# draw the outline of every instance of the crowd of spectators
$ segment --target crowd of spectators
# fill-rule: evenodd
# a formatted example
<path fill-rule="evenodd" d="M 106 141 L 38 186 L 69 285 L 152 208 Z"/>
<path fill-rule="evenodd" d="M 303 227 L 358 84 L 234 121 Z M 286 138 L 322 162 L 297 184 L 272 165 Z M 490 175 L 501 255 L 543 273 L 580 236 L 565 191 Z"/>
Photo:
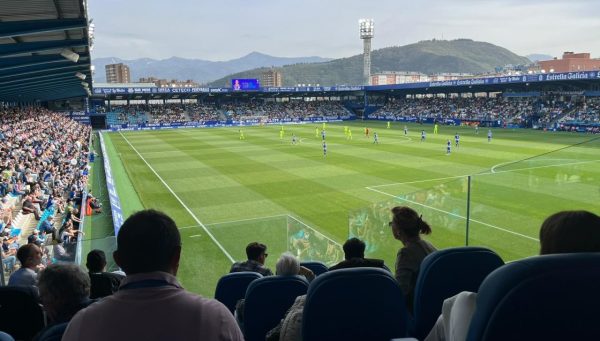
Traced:
<path fill-rule="evenodd" d="M 110 120 L 109 124 L 135 124 L 148 123 L 153 124 L 198 122 L 202 124 L 208 122 L 218 122 L 223 123 L 227 121 L 263 123 L 286 121 L 296 121 L 317 118 L 332 120 L 341 119 L 347 119 L 351 117 L 351 113 L 337 102 L 320 101 L 316 102 L 297 101 L 283 102 L 255 102 L 228 103 L 220 105 L 214 104 L 204 104 L 198 103 L 188 104 L 135 105 L 123 107 L 114 107 L 113 114 L 115 121 Z"/>
<path fill-rule="evenodd" d="M 600 98 L 590 98 L 583 102 L 578 102 L 574 109 L 568 112 L 568 113 L 557 120 L 557 129 L 563 131 L 583 131 L 595 134 L 600 133 Z"/>
<path fill-rule="evenodd" d="M 398 100 L 389 102 L 379 110 L 368 116 L 371 118 L 377 118 L 393 120 L 398 120 L 402 118 L 425 119 L 429 118 L 441 120 L 446 119 L 457 119 L 467 121 L 496 121 L 500 120 L 506 123 L 520 124 L 534 114 L 537 100 L 529 98 L 493 98 L 476 97 L 472 98 L 428 98 L 406 99 Z"/>
<path fill-rule="evenodd" d="M 596 99 L 587 99 L 583 101 L 563 101 L 551 98 L 544 99 L 531 97 L 498 97 L 494 98 L 472 97 L 470 98 L 427 98 L 405 99 L 390 101 L 381 108 L 368 116 L 372 119 L 399 120 L 404 119 L 416 120 L 433 119 L 440 121 L 451 119 L 460 120 L 464 122 L 499 122 L 500 126 L 514 125 L 523 127 L 528 126 L 536 126 L 549 129 L 554 123 L 598 123 L 600 119 L 600 101 Z"/>
<path fill-rule="evenodd" d="M 50 256 L 46 246 L 50 241 L 65 237 L 66 243 L 65 256 L 71 256 L 74 248 L 71 244 L 73 240 L 66 237 L 77 234 L 78 211 L 75 207 L 80 205 L 82 193 L 87 184 L 89 151 L 88 146 L 91 128 L 80 124 L 59 113 L 55 113 L 39 107 L 3 109 L 0 113 L 0 196 L 2 200 L 0 227 L 0 235 L 3 239 L 3 256 L 7 256 L 8 261 L 4 261 L 5 269 L 9 274 L 15 269 L 14 255 L 21 263 L 22 269 L 28 267 L 22 262 L 29 257 L 19 257 L 19 253 L 14 251 L 19 248 L 22 231 L 26 226 L 15 226 L 16 217 L 31 216 L 37 227 L 26 237 L 26 241 L 41 248 L 41 261 L 32 268 L 48 263 Z M 61 228 L 60 224 L 64 218 L 65 224 Z M 52 220 L 60 215 L 61 219 Z"/>

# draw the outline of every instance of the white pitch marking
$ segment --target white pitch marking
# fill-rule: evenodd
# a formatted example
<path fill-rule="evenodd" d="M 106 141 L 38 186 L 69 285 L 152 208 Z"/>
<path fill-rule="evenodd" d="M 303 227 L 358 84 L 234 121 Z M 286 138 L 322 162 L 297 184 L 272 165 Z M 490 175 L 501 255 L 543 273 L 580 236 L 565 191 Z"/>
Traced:
<path fill-rule="evenodd" d="M 424 207 L 440 212 L 459 218 L 466 220 L 466 217 L 450 212 L 443 210 L 427 205 L 416 202 L 411 200 L 405 199 L 389 193 L 377 190 L 373 188 L 365 187 L 368 189 L 379 193 L 388 196 L 411 203 L 417 205 Z M 539 242 L 539 240 L 535 238 L 522 234 L 503 228 L 490 224 L 480 221 L 474 219 L 470 219 L 470 221 L 486 226 L 508 233 L 515 235 L 534 241 Z"/>
<path fill-rule="evenodd" d="M 200 225 L 192 225 L 190 226 L 186 226 L 180 227 L 177 229 L 187 229 L 195 227 L 200 227 Z"/>
<path fill-rule="evenodd" d="M 188 236 L 191 238 L 201 237 L 201 235 L 199 234 L 194 235 Z"/>
<path fill-rule="evenodd" d="M 139 152 L 119 130 L 119 133 L 123 138 L 145 163 L 148 167 L 171 193 L 179 202 L 198 224 L 199 226 L 203 228 L 206 233 L 221 250 L 233 264 L 235 260 L 219 242 L 208 230 L 206 227 L 197 217 L 190 209 L 172 189 L 162 178 L 146 160 Z"/>
<path fill-rule="evenodd" d="M 224 224 L 241 222 L 248 221 L 273 218 L 280 217 L 284 217 L 288 215 L 284 214 L 279 214 L 281 215 L 276 215 L 261 217 L 251 218 L 236 220 L 227 221 L 212 223 L 204 225 L 207 226 L 211 226 Z"/>
<path fill-rule="evenodd" d="M 293 219 L 311 230 L 321 235 L 336 245 L 340 247 L 342 247 L 342 245 L 328 237 L 322 233 L 310 226 L 298 219 L 290 215 L 286 215 L 290 218 Z"/>
<path fill-rule="evenodd" d="M 490 172 L 477 173 L 445 177 L 427 179 L 404 182 L 400 182 L 385 184 L 364 187 L 366 188 L 372 188 L 385 187 L 397 185 L 402 185 L 419 183 L 442 180 L 446 180 L 466 177 L 469 176 L 479 176 L 497 174 L 512 172 L 523 170 L 537 169 L 544 168 L 564 166 L 591 163 L 600 161 L 600 159 L 596 160 L 592 160 L 559 164 L 529 167 L 520 168 L 501 171 L 495 171 L 495 167 L 496 168 L 502 165 L 511 163 L 513 162 L 506 162 L 495 165 L 492 167 Z"/>

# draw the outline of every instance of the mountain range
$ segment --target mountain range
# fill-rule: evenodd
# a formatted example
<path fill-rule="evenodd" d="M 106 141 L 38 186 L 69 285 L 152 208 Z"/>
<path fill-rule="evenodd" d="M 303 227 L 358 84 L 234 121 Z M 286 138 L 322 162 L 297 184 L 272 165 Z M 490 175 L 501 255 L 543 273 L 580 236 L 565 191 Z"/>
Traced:
<path fill-rule="evenodd" d="M 541 61 L 552 60 L 554 57 L 550 55 L 544 54 L 529 54 L 531 55 L 527 55 L 526 57 L 533 62 Z"/>
<path fill-rule="evenodd" d="M 94 81 L 99 82 L 106 82 L 105 67 L 108 64 L 123 63 L 129 66 L 131 75 L 131 81 L 136 82 L 142 77 L 146 78 L 152 76 L 161 79 L 173 79 L 184 80 L 191 79 L 199 83 L 205 83 L 228 75 L 234 73 L 261 67 L 278 67 L 291 64 L 324 62 L 331 60 L 330 58 L 312 57 L 299 57 L 295 58 L 279 57 L 275 57 L 257 52 L 253 52 L 243 57 L 227 61 L 211 61 L 199 59 L 189 59 L 176 57 L 160 60 L 145 58 L 130 60 L 126 60 L 115 57 L 96 58 L 91 62 L 95 67 Z"/>
<path fill-rule="evenodd" d="M 293 86 L 297 84 L 346 85 L 363 84 L 362 76 L 363 60 L 362 54 L 345 58 L 335 59 L 316 57 L 306 57 L 288 58 L 271 56 L 257 52 L 253 52 L 243 57 L 227 61 L 216 62 L 198 59 L 188 59 L 176 57 L 160 60 L 146 58 L 131 60 L 125 60 L 114 57 L 93 59 L 96 70 L 94 81 L 105 82 L 104 65 L 114 63 L 125 63 L 130 67 L 131 81 L 136 81 L 141 77 L 151 76 L 162 79 L 194 80 L 198 83 L 221 87 L 229 87 L 233 78 L 260 78 L 261 73 L 268 68 L 275 67 L 283 73 L 283 86 Z M 444 73 L 469 73 L 478 74 L 488 72 L 493 72 L 496 68 L 511 64 L 516 65 L 530 64 L 532 60 L 520 56 L 502 47 L 488 43 L 475 41 L 469 39 L 441 40 L 433 39 L 403 46 L 388 47 L 372 51 L 372 74 L 387 71 L 415 71 L 427 74 Z M 546 55 L 529 55 L 534 59 L 546 59 Z"/>
<path fill-rule="evenodd" d="M 522 65 L 532 63 L 529 59 L 519 56 L 505 48 L 488 43 L 475 41 L 469 39 L 439 40 L 433 39 L 403 46 L 388 47 L 372 51 L 372 74 L 387 71 L 414 71 L 427 74 L 446 73 L 465 73 L 478 74 L 495 71 L 496 68 L 508 65 Z M 283 75 L 283 86 L 294 86 L 298 84 L 318 84 L 326 86 L 335 85 L 353 85 L 362 84 L 363 56 L 359 54 L 351 57 L 332 60 L 327 62 L 306 64 L 288 65 L 280 68 Z M 230 85 L 231 78 L 260 78 L 261 72 L 265 70 L 261 68 L 233 74 L 208 84 L 212 86 L 226 87 Z"/>

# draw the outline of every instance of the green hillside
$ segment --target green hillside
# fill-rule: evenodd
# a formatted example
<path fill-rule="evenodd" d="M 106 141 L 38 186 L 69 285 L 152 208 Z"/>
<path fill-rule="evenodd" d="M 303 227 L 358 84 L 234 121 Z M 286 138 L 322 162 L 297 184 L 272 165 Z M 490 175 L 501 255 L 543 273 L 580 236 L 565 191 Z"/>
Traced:
<path fill-rule="evenodd" d="M 423 41 L 409 45 L 384 48 L 372 52 L 372 73 L 387 71 L 416 71 L 429 74 L 449 72 L 456 73 L 480 73 L 492 71 L 496 68 L 510 64 L 517 65 L 531 63 L 527 58 L 519 56 L 504 48 L 485 42 L 479 42 L 467 39 L 449 40 L 437 40 Z M 362 73 L 363 61 L 362 54 L 322 63 L 298 64 L 290 65 L 279 68 L 283 74 L 284 86 L 294 86 L 298 84 L 318 84 L 326 86 L 347 84 L 352 85 L 362 84 Z M 233 74 L 210 83 L 211 86 L 228 87 L 232 78 L 260 78 L 261 73 L 266 68 L 261 68 Z"/>

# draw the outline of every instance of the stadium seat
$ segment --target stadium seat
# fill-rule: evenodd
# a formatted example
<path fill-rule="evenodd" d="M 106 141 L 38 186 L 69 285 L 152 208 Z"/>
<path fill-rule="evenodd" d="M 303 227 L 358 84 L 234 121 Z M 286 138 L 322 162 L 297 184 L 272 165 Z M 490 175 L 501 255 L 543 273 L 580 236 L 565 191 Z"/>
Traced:
<path fill-rule="evenodd" d="M 306 294 L 308 287 L 308 283 L 304 277 L 300 276 L 270 276 L 254 280 L 248 287 L 245 298 L 244 321 L 244 333 L 246 341 L 264 341 L 268 331 L 275 327 L 284 317 L 286 312 L 292 305 L 298 296 Z"/>
<path fill-rule="evenodd" d="M 418 339 L 424 339 L 434 325 L 442 310 L 443 301 L 463 291 L 476 292 L 487 275 L 504 264 L 503 260 L 494 252 L 488 249 L 479 247 L 459 247 L 441 250 L 431 253 L 423 260 L 415 286 L 413 324 L 411 335 Z"/>
<path fill-rule="evenodd" d="M 315 275 L 316 276 L 318 276 L 326 272 L 328 272 L 328 267 L 324 264 L 320 262 L 314 261 L 309 261 L 305 262 L 301 262 L 300 265 L 305 267 L 311 270 Z"/>
<path fill-rule="evenodd" d="M 4 331 L 18 340 L 24 339 L 29 340 L 44 327 L 44 317 L 41 305 L 38 302 L 38 296 L 35 287 L 0 287 L 0 330 Z"/>
<path fill-rule="evenodd" d="M 598 310 L 600 306 L 600 291 L 598 287 L 600 280 L 600 253 L 579 253 L 577 254 L 560 254 L 531 257 L 507 264 L 491 273 L 483 282 L 479 288 L 475 312 L 470 323 L 467 341 L 503 340 L 600 340 L 600 323 L 598 323 Z"/>
<path fill-rule="evenodd" d="M 351 341 L 355 340 L 388 341 L 393 338 L 406 337 L 408 329 L 408 313 L 400 286 L 388 271 L 376 268 L 353 268 L 332 271 L 319 276 L 312 282 L 308 292 L 303 313 L 302 335 L 304 341 L 338 340 Z"/>
<path fill-rule="evenodd" d="M 10 335 L 4 332 L 0 331 L 0 341 L 15 341 L 15 339 Z"/>
<path fill-rule="evenodd" d="M 219 279 L 215 292 L 215 299 L 224 304 L 233 314 L 235 310 L 236 304 L 239 300 L 244 298 L 249 284 L 256 279 L 264 277 L 260 274 L 255 272 L 237 272 L 225 275 Z"/>
<path fill-rule="evenodd" d="M 60 341 L 68 325 L 68 321 L 64 323 L 58 324 L 51 327 L 44 331 L 38 336 L 37 340 L 40 341 Z"/>

